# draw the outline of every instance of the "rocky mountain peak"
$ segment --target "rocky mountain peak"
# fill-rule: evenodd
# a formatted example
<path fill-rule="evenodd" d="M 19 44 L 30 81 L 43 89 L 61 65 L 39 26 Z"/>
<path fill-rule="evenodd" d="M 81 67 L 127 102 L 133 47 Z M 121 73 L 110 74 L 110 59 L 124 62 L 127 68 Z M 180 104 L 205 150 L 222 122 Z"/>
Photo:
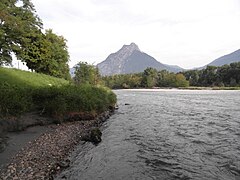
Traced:
<path fill-rule="evenodd" d="M 129 44 L 131 45 L 123 45 L 123 47 L 116 53 L 114 53 L 114 55 L 118 54 L 117 55 L 120 59 L 124 59 L 129 56 L 135 51 L 140 51 L 140 50 L 136 44 L 134 43 Z"/>
<path fill-rule="evenodd" d="M 152 67 L 157 69 L 158 70 L 166 69 L 167 70 L 177 72 L 177 71 L 181 71 L 181 68 L 165 65 L 159 62 L 155 59 L 147 54 L 141 51 L 140 50 L 138 46 L 134 43 L 129 44 L 131 45 L 123 45 L 121 49 L 116 52 L 111 54 L 103 61 L 97 65 L 101 74 L 103 75 L 124 74 L 131 73 L 142 72 L 148 67 Z"/>
<path fill-rule="evenodd" d="M 136 51 L 141 51 L 135 43 L 131 43 L 130 45 L 123 45 L 123 47 L 118 51 L 109 55 L 106 60 L 101 63 L 100 63 L 97 65 L 103 75 L 120 74 L 121 74 L 122 71 L 124 67 L 123 67 L 125 63 L 125 60 L 130 56 Z"/>
<path fill-rule="evenodd" d="M 125 45 L 120 49 L 123 50 L 131 52 L 136 51 L 134 50 L 140 51 L 139 47 L 134 43 L 129 44 L 131 45 Z"/>

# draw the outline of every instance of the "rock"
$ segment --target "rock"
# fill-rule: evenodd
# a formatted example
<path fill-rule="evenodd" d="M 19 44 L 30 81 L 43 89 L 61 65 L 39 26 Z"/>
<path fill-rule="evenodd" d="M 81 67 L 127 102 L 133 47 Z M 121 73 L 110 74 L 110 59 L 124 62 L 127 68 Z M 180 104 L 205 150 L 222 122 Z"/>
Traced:
<path fill-rule="evenodd" d="M 119 108 L 118 104 L 115 105 L 115 110 L 118 110 Z"/>
<path fill-rule="evenodd" d="M 17 153 L 15 157 L 11 160 L 9 165 L 5 168 L 0 171 L 0 179 L 8 179 L 14 179 L 15 176 L 18 179 L 24 180 L 31 179 L 53 179 L 53 175 L 62 170 L 62 168 L 66 168 L 70 165 L 70 161 L 65 159 L 70 151 L 71 152 L 76 145 L 81 140 L 89 141 L 95 144 L 101 142 L 101 136 L 102 134 L 99 128 L 105 119 L 111 115 L 111 112 L 108 111 L 101 114 L 97 119 L 89 114 L 89 118 L 94 120 L 90 120 L 67 122 L 62 124 L 56 125 L 51 125 L 52 129 L 45 133 L 44 133 L 34 140 L 29 143 Z M 0 142 L 7 142 L 7 137 L 0 136 Z M 0 126 L 0 130 L 3 131 L 9 130 L 10 129 L 5 129 Z M 10 123 L 9 125 L 13 125 L 13 123 Z M 2 124 L 0 120 L 0 125 Z M 5 121 L 8 123 L 10 121 Z M 16 123 L 15 119 L 14 123 Z"/>
<path fill-rule="evenodd" d="M 93 128 L 91 131 L 90 138 L 91 136 L 91 142 L 96 143 L 102 142 L 101 141 L 101 139 L 102 133 L 99 128 Z"/>
<path fill-rule="evenodd" d="M 64 161 L 62 161 L 57 163 L 57 167 L 58 166 L 61 168 L 65 168 L 69 167 L 70 163 L 70 160 L 68 159 Z"/>
<path fill-rule="evenodd" d="M 97 128 L 93 128 L 89 130 L 91 131 L 89 133 L 84 135 L 82 138 L 82 140 L 91 142 L 95 144 L 99 143 L 100 141 L 101 143 L 101 138 L 102 134 L 99 128 L 95 127 Z"/>

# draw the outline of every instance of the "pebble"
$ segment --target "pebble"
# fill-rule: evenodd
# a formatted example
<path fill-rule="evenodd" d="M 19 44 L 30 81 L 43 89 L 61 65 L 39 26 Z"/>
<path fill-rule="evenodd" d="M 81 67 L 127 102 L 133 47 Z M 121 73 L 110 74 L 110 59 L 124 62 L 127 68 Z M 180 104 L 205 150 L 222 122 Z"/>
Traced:
<path fill-rule="evenodd" d="M 43 134 L 28 144 L 14 157 L 12 161 L 6 169 L 0 171 L 0 179 L 19 179 L 23 180 L 34 179 L 51 179 L 57 171 L 61 171 L 59 169 L 68 167 L 70 162 L 66 159 L 67 155 L 72 151 L 76 144 L 78 144 L 81 139 L 86 132 L 97 123 L 99 124 L 99 118 L 95 120 L 84 121 L 84 123 L 80 121 L 64 123 L 65 124 L 58 124 L 57 126 L 53 126 L 53 130 Z"/>

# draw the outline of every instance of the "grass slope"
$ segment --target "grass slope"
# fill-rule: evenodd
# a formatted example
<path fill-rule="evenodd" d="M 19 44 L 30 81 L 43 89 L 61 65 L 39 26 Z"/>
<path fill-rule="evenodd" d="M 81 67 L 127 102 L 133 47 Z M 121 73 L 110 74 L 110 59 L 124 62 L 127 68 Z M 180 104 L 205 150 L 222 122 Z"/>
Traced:
<path fill-rule="evenodd" d="M 110 90 L 104 87 L 91 86 L 87 84 L 79 86 L 74 85 L 70 82 L 63 79 L 56 78 L 42 74 L 35 73 L 14 69 L 0 68 L 0 117 L 17 116 L 30 111 L 37 111 L 43 113 L 52 117 L 59 117 L 61 118 L 71 113 L 78 114 L 76 113 L 85 114 L 92 114 L 96 115 L 106 110 L 111 106 L 113 106 L 116 102 L 116 95 Z"/>
<path fill-rule="evenodd" d="M 7 83 L 10 85 L 26 87 L 34 87 L 38 88 L 41 87 L 56 86 L 60 87 L 58 86 L 68 85 L 70 81 L 66 81 L 66 80 L 53 77 L 43 74 L 28 72 L 30 71 L 24 71 L 16 69 L 2 68 L 0 66 L 0 88 L 3 83 Z"/>

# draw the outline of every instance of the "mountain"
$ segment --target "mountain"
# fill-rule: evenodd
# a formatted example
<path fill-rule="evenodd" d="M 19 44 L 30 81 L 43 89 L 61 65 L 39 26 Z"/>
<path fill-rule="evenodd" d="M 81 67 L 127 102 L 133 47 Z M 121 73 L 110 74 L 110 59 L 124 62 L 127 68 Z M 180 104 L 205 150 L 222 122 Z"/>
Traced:
<path fill-rule="evenodd" d="M 178 72 L 183 70 L 183 69 L 177 66 L 166 65 L 159 62 L 151 56 L 141 51 L 135 43 L 131 43 L 130 45 L 125 45 L 118 51 L 109 55 L 105 60 L 97 65 L 101 74 L 103 75 L 124 74 L 142 72 L 148 67 L 152 67 L 158 70 L 162 70 L 165 69 L 172 72 Z"/>
<path fill-rule="evenodd" d="M 221 66 L 226 64 L 230 64 L 236 62 L 240 62 L 240 49 L 238 50 L 237 50 L 231 53 L 218 58 L 207 65 L 208 66 Z"/>

